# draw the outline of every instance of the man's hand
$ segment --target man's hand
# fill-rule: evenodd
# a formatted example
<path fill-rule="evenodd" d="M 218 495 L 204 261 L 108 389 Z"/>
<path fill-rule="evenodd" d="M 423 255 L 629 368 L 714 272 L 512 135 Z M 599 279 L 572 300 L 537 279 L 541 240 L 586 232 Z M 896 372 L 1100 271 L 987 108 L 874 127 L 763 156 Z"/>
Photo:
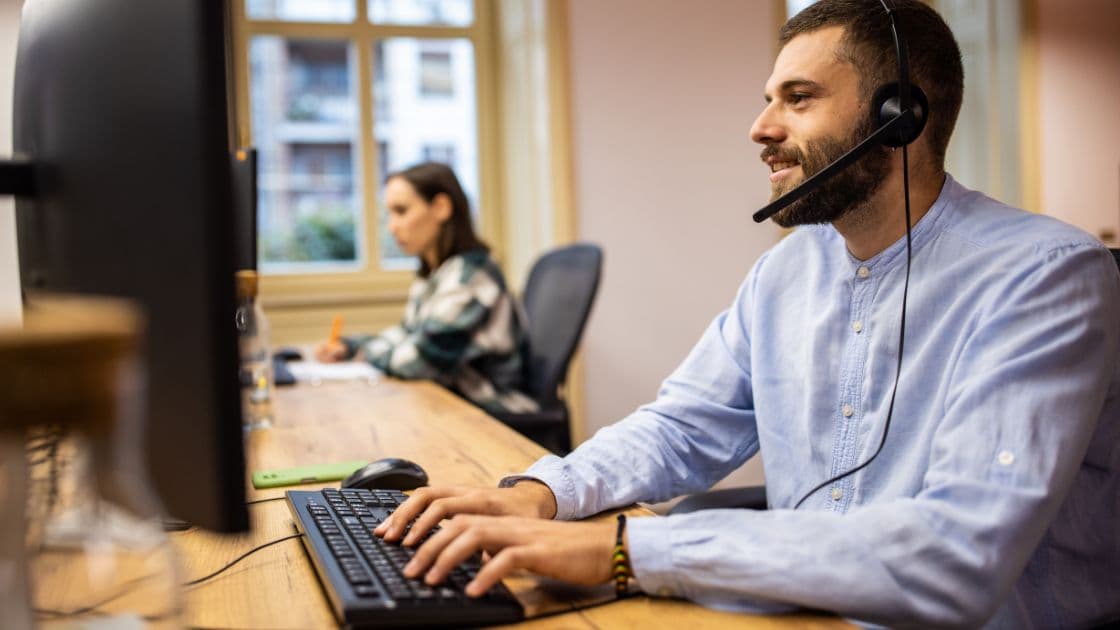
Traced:
<path fill-rule="evenodd" d="M 423 575 L 425 583 L 432 585 L 442 582 L 455 567 L 480 550 L 492 555 L 465 589 L 467 596 L 479 597 L 506 576 L 519 569 L 577 584 L 592 585 L 608 582 L 611 578 L 616 527 L 613 521 L 587 522 L 560 522 L 535 518 L 459 515 L 444 523 L 440 530 L 419 548 L 413 558 L 404 568 L 404 575 L 412 579 Z"/>
<path fill-rule="evenodd" d="M 427 487 L 418 489 L 383 522 L 374 530 L 374 534 L 382 537 L 388 541 L 397 541 L 403 536 L 409 523 L 415 520 L 408 534 L 401 542 L 406 546 L 414 545 L 443 520 L 458 514 L 475 514 L 497 516 L 514 516 L 537 519 L 553 519 L 557 510 L 555 497 L 546 485 L 533 481 L 522 481 L 510 488 Z"/>

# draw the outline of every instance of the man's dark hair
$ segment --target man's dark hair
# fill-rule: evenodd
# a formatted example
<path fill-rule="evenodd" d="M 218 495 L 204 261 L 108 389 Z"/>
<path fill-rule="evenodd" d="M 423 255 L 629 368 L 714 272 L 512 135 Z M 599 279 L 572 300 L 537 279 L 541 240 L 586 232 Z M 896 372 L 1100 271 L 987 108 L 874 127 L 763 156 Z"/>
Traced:
<path fill-rule="evenodd" d="M 950 29 L 937 12 L 919 0 L 888 0 L 893 7 L 896 23 L 909 49 L 910 83 L 922 88 L 928 97 L 930 113 L 924 133 L 930 135 L 930 143 L 937 165 L 943 168 L 945 152 L 959 113 L 963 95 L 963 71 L 960 49 Z M 898 81 L 897 57 L 889 18 L 880 0 L 820 0 L 787 21 L 779 31 L 779 41 L 783 46 L 798 35 L 833 26 L 843 27 L 844 33 L 837 53 L 841 61 L 851 63 L 860 75 L 860 90 L 869 104 L 877 88 L 885 84 Z"/>
<path fill-rule="evenodd" d="M 449 258 L 473 250 L 489 251 L 489 247 L 474 233 L 469 202 L 459 182 L 451 168 L 444 164 L 433 162 L 425 162 L 387 175 L 386 181 L 398 177 L 408 182 L 425 202 L 432 203 L 438 194 L 444 194 L 449 198 L 452 210 L 451 215 L 441 228 L 437 244 L 437 267 Z M 421 277 L 427 277 L 433 270 L 424 258 L 419 256 L 420 268 L 418 272 Z"/>

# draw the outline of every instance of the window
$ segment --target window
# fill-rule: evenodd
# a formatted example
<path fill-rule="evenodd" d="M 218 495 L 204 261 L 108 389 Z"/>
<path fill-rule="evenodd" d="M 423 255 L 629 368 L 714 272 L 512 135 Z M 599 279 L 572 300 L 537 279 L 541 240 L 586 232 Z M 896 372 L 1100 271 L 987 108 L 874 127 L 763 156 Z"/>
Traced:
<path fill-rule="evenodd" d="M 454 91 L 451 63 L 451 53 L 444 51 L 428 51 L 420 50 L 420 92 L 423 97 L 453 97 Z"/>
<path fill-rule="evenodd" d="M 310 302 L 321 297 L 359 299 L 382 290 L 401 295 L 411 279 L 416 260 L 400 252 L 387 230 L 381 190 L 385 175 L 423 160 L 448 162 L 456 171 L 472 203 L 477 227 L 496 246 L 501 240 L 487 232 L 489 212 L 480 212 L 484 198 L 482 170 L 488 148 L 480 140 L 480 129 L 493 128 L 479 113 L 497 110 L 480 106 L 478 100 L 493 97 L 488 3 L 469 0 L 239 0 L 234 10 L 238 144 L 259 149 L 258 191 L 259 263 L 264 276 L 262 292 Z"/>
<path fill-rule="evenodd" d="M 429 144 L 423 146 L 423 157 L 425 161 L 441 162 L 449 165 L 454 169 L 456 164 L 455 153 L 455 146 L 450 144 Z"/>

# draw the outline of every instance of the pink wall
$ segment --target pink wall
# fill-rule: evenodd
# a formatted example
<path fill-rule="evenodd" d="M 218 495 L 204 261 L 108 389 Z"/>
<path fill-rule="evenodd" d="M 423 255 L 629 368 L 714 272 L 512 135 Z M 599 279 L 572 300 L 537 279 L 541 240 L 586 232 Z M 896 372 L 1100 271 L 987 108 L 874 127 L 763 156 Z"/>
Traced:
<path fill-rule="evenodd" d="M 1120 235 L 1120 3 L 1115 0 L 1037 0 L 1039 9 L 1039 41 L 1041 144 L 1041 195 L 1043 211 L 1095 234 L 1106 228 Z"/>
<path fill-rule="evenodd" d="M 763 86 L 772 66 L 775 25 L 772 0 L 707 0 L 698 3 L 673 0 L 572 0 L 570 4 L 571 70 L 575 180 L 580 238 L 601 244 L 605 251 L 605 271 L 599 296 L 583 345 L 586 373 L 587 421 L 591 431 L 616 421 L 655 396 L 660 383 L 685 356 L 711 319 L 729 304 L 753 261 L 779 238 L 773 225 L 754 225 L 749 215 L 768 200 L 769 182 L 748 134 L 753 117 L 761 110 Z"/>

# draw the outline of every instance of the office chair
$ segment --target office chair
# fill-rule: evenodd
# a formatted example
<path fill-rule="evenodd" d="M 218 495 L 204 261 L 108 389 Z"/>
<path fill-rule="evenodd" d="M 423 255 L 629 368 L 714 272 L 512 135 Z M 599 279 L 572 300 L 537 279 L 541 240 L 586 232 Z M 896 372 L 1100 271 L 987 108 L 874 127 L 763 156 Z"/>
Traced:
<path fill-rule="evenodd" d="M 683 514 L 708 509 L 737 508 L 763 510 L 767 508 L 765 486 L 750 486 L 746 487 L 732 488 L 700 493 L 688 496 L 672 508 L 668 514 Z M 1120 249 L 1110 248 L 1119 269 L 1120 267 Z"/>
<path fill-rule="evenodd" d="M 540 405 L 538 412 L 494 414 L 498 419 L 557 454 L 563 455 L 571 450 L 568 407 L 560 391 L 565 382 L 570 361 L 578 345 L 598 288 L 602 263 L 602 251 L 597 245 L 581 243 L 555 249 L 542 255 L 533 265 L 521 296 L 528 322 L 529 351 L 526 360 L 526 393 Z"/>

